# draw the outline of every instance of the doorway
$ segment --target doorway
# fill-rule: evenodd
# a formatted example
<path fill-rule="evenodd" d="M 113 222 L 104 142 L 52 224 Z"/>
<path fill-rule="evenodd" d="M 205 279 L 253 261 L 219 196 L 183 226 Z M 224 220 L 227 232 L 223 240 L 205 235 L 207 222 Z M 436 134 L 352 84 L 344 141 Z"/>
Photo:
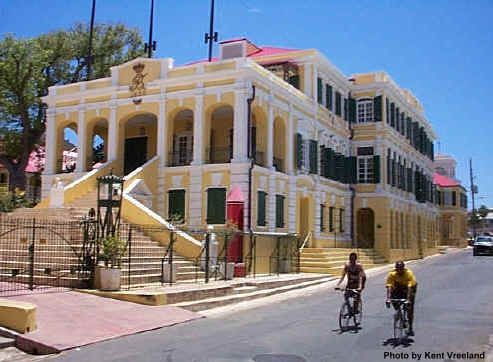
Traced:
<path fill-rule="evenodd" d="M 124 158 L 124 175 L 128 174 L 137 168 L 143 165 L 147 160 L 147 145 L 148 137 L 147 136 L 143 137 L 139 137 L 129 138 L 125 139 Z"/>
<path fill-rule="evenodd" d="M 369 208 L 359 209 L 357 215 L 357 240 L 359 248 L 374 248 L 375 238 L 374 224 L 375 222 L 374 213 L 372 209 Z"/>

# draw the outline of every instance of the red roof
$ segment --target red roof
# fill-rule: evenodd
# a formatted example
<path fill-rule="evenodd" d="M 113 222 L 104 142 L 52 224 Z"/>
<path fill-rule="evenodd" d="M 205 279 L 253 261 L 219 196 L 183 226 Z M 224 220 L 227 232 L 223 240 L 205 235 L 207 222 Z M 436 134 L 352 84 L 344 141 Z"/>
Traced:
<path fill-rule="evenodd" d="M 234 185 L 227 198 L 227 202 L 230 203 L 234 203 L 238 202 L 242 203 L 245 202 L 246 199 L 239 187 L 240 186 Z"/>
<path fill-rule="evenodd" d="M 434 177 L 434 183 L 442 187 L 457 187 L 461 186 L 460 183 L 459 183 L 455 180 L 439 174 L 435 172 Z"/>
<path fill-rule="evenodd" d="M 299 49 L 294 49 L 265 46 L 262 47 L 254 46 L 260 50 L 246 56 L 249 58 L 259 57 L 275 55 L 299 51 Z M 244 38 L 240 38 L 236 39 L 228 40 L 221 42 L 221 44 L 234 42 L 237 41 L 248 40 Z M 205 60 L 201 60 L 185 64 L 186 65 L 191 65 L 205 62 L 209 62 L 206 58 Z M 218 58 L 212 58 L 212 62 L 220 61 L 222 59 Z"/>

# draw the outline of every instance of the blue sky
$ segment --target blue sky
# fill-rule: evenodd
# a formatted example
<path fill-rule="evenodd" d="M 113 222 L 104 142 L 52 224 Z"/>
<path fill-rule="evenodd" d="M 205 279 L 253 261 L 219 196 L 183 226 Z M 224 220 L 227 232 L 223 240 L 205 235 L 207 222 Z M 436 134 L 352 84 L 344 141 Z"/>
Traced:
<path fill-rule="evenodd" d="M 439 137 L 434 149 L 454 156 L 457 161 L 457 176 L 468 190 L 470 185 L 468 162 L 472 157 L 479 193 L 477 203 L 493 206 L 493 171 L 491 167 L 493 127 L 492 118 L 487 108 L 490 104 L 488 92 L 493 84 L 493 72 L 489 68 L 493 54 L 493 0 L 462 1 L 454 0 L 402 0 L 358 0 L 305 0 L 301 1 L 233 0 L 215 0 L 215 28 L 221 40 L 244 36 L 257 44 L 301 49 L 316 48 L 346 75 L 382 70 L 386 71 L 400 87 L 410 89 L 424 105 L 425 113 Z M 207 46 L 203 43 L 204 34 L 209 28 L 210 0 L 155 0 L 154 37 L 158 47 L 154 57 L 173 57 L 177 65 L 207 57 Z M 65 28 L 78 21 L 89 22 L 92 0 L 19 0 L 0 2 L 0 34 L 9 32 L 24 37 L 31 37 L 47 31 Z M 150 0 L 96 0 L 96 22 L 122 23 L 141 29 L 144 39 L 148 38 Z"/>

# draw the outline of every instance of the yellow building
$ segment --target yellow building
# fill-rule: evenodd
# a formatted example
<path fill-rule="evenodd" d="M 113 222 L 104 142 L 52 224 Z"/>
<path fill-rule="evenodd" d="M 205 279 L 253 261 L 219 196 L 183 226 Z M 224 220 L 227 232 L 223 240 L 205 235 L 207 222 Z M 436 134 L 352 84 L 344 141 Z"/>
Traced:
<path fill-rule="evenodd" d="M 236 186 L 245 197 L 244 229 L 257 232 L 298 234 L 311 247 L 323 248 L 344 247 L 373 248 L 388 259 L 413 258 L 434 252 L 438 234 L 438 211 L 432 200 L 433 129 L 425 117 L 421 105 L 409 91 L 399 89 L 386 73 L 361 74 L 348 78 L 315 49 L 297 50 L 256 46 L 244 38 L 220 43 L 220 57 L 211 63 L 199 62 L 175 67 L 172 59 L 136 59 L 111 69 L 111 77 L 50 88 L 43 100 L 47 105 L 47 155 L 43 181 L 43 207 L 69 204 L 95 189 L 95 178 L 110 172 L 125 176 L 126 218 L 135 223 L 158 223 L 170 227 L 166 220 L 173 215 L 183 215 L 185 226 L 199 229 L 211 224 L 220 229 L 226 222 L 226 195 Z M 68 127 L 78 133 L 78 157 L 75 173 L 60 173 L 64 130 Z M 97 134 L 104 142 L 105 161 L 102 166 L 92 172 L 92 141 Z M 183 233 L 182 253 L 192 255 L 197 249 L 198 241 Z M 261 244 L 266 258 L 273 249 L 274 241 L 265 235 Z M 252 132 L 251 158 L 248 145 L 249 118 Z M 251 213 L 248 203 L 251 184 Z"/>
<path fill-rule="evenodd" d="M 450 155 L 437 154 L 434 164 L 435 168 L 434 182 L 436 186 L 436 202 L 439 207 L 440 217 L 440 245 L 463 247 L 467 245 L 467 195 L 466 191 L 461 185 L 459 181 L 455 179 L 455 161 Z"/>

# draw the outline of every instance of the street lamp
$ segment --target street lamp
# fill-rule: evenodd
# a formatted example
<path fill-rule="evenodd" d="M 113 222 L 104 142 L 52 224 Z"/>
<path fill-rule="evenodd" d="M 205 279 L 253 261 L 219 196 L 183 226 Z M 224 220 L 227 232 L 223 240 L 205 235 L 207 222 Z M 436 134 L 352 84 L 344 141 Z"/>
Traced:
<path fill-rule="evenodd" d="M 118 230 L 120 223 L 121 208 L 122 200 L 123 178 L 112 174 L 100 177 L 97 179 L 98 183 L 97 198 L 97 214 L 98 236 L 103 238 L 109 236 L 115 236 L 115 232 Z"/>

